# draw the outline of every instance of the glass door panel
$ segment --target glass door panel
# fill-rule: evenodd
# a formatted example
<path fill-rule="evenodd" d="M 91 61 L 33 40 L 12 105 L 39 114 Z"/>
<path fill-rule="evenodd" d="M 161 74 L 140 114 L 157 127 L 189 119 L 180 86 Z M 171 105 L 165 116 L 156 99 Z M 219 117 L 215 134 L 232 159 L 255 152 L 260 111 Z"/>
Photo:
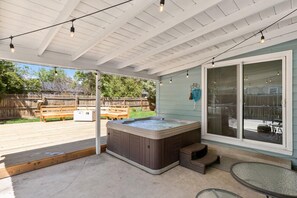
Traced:
<path fill-rule="evenodd" d="M 283 132 L 282 125 L 282 60 L 275 60 L 277 61 L 261 62 L 262 63 L 247 64 L 243 66 L 243 129 L 243 138 L 253 140 L 272 143 L 278 144 L 282 144 L 282 136 Z"/>
<path fill-rule="evenodd" d="M 228 67 L 216 68 L 211 68 L 207 70 L 207 133 L 231 137 L 237 137 L 237 89 L 237 66 L 226 66 Z"/>

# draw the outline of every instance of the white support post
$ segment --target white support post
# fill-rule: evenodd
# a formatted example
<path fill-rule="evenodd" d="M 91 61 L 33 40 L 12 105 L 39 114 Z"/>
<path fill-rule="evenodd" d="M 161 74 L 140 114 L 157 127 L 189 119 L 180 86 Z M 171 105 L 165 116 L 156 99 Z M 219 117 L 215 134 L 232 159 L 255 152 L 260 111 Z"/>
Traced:
<path fill-rule="evenodd" d="M 156 112 L 157 116 L 160 116 L 160 80 L 154 82 L 156 82 Z"/>
<path fill-rule="evenodd" d="M 100 101 L 101 97 L 101 84 L 100 79 L 101 81 L 101 75 L 99 71 L 96 71 L 96 104 L 96 153 L 98 156 L 101 152 L 100 138 L 101 132 L 100 124 L 101 118 L 100 120 L 101 115 L 100 108 L 101 110 L 101 105 Z"/>

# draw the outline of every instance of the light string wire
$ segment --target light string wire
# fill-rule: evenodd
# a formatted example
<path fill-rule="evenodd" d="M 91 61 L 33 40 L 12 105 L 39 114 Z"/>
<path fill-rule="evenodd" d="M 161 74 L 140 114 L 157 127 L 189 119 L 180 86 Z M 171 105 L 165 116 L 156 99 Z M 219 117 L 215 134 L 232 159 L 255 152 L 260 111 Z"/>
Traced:
<path fill-rule="evenodd" d="M 246 38 L 240 42 L 235 44 L 236 45 L 232 46 L 231 47 L 216 55 L 211 58 L 200 64 L 199 64 L 200 66 L 206 64 L 206 63 L 210 63 L 211 60 L 213 64 L 215 63 L 214 59 L 224 54 L 238 46 L 256 36 L 259 34 L 263 35 L 263 31 L 267 30 L 268 29 L 282 20 L 286 18 L 290 15 L 297 11 L 297 8 L 295 9 L 279 19 L 257 32 L 247 38 Z M 166 78 L 162 78 L 162 82 L 163 81 L 167 79 L 171 79 L 171 84 L 172 82 L 172 78 L 184 74 L 184 72 L 180 73 L 179 71 L 178 74 L 174 75 L 167 75 L 170 76 Z M 197 66 L 194 67 L 186 70 L 188 71 L 187 72 L 196 68 Z"/>
<path fill-rule="evenodd" d="M 8 37 L 0 38 L 0 41 L 18 37 L 30 34 L 41 31 L 55 27 L 61 25 L 68 23 L 73 22 L 76 20 L 77 20 L 93 15 L 110 9 L 127 3 L 132 1 L 134 0 L 129 0 L 122 2 L 105 8 L 103 9 L 98 10 L 81 16 L 68 20 L 58 23 L 48 26 L 41 28 L 26 32 L 14 35 L 12 35 Z"/>

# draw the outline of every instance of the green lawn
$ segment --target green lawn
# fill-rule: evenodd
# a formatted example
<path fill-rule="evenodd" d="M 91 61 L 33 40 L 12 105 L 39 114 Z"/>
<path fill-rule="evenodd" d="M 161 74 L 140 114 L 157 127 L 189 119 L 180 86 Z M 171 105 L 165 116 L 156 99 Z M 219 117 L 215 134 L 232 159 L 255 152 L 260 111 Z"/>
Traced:
<path fill-rule="evenodd" d="M 130 110 L 130 118 L 141 118 L 145 117 L 156 116 L 156 113 L 153 111 L 136 111 L 138 110 L 134 111 L 133 108 L 131 112 Z"/>
<path fill-rule="evenodd" d="M 40 119 L 38 118 L 19 118 L 15 119 L 9 120 L 0 121 L 0 124 L 11 124 L 22 123 L 35 122 L 39 122 Z"/>
<path fill-rule="evenodd" d="M 143 111 L 139 108 L 131 108 L 130 113 L 130 118 L 140 118 L 154 116 L 157 114 L 153 111 Z M 23 123 L 34 122 L 38 122 L 41 120 L 38 118 L 17 118 L 19 119 L 14 119 L 10 120 L 0 121 L 0 124 L 12 124 Z M 60 121 L 60 119 L 56 118 L 51 118 L 46 120 L 48 121 L 46 122 L 56 121 Z"/>
<path fill-rule="evenodd" d="M 7 120 L 1 121 L 0 120 L 0 124 L 12 124 L 23 123 L 36 122 L 40 122 L 40 118 L 18 118 L 16 119 Z M 60 119 L 58 118 L 49 118 L 48 117 L 47 122 L 57 121 L 60 121 Z M 66 118 L 66 120 L 70 120 L 73 118 Z"/>

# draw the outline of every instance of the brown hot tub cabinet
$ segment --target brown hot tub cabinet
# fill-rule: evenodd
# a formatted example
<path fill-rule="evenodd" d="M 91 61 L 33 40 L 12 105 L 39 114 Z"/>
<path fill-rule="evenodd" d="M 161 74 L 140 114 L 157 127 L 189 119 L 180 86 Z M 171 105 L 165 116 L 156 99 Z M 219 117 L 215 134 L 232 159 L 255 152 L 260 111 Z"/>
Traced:
<path fill-rule="evenodd" d="M 139 128 L 125 125 L 125 121 L 109 121 L 107 124 L 107 131 L 108 135 L 107 140 L 107 152 L 152 174 L 159 174 L 179 164 L 179 152 L 180 148 L 190 145 L 194 143 L 201 142 L 201 136 L 200 123 L 196 122 L 184 121 L 185 125 L 172 128 L 165 129 L 157 131 Z M 160 119 L 154 117 L 148 119 Z"/>

